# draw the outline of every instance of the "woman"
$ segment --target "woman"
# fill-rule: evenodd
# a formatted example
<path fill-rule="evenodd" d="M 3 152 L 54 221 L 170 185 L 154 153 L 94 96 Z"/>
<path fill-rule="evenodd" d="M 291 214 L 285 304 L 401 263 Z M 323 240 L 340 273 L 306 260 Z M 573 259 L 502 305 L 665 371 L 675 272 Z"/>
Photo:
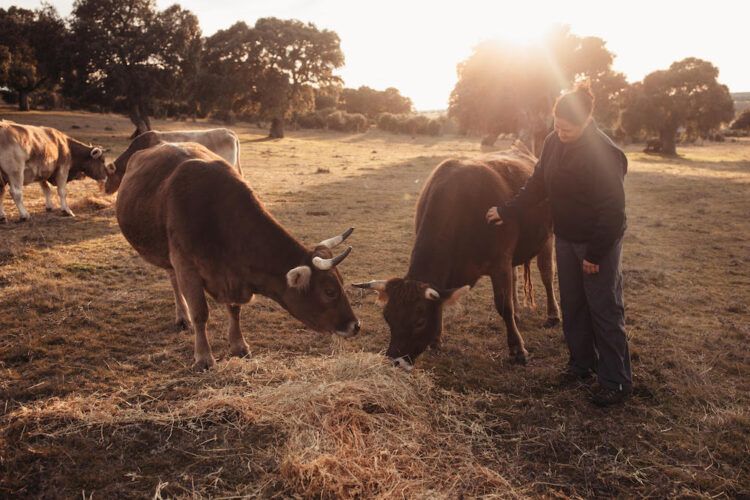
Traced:
<path fill-rule="evenodd" d="M 632 392 L 632 379 L 628 343 L 624 326 L 621 265 L 622 238 L 626 227 L 624 181 L 628 161 L 623 152 L 597 127 L 592 118 L 594 99 L 587 85 L 578 85 L 576 89 L 559 97 L 554 106 L 555 130 L 545 140 L 540 157 L 533 174 L 515 198 L 503 206 L 490 208 L 486 215 L 487 222 L 499 225 L 516 218 L 524 210 L 546 200 L 550 202 L 556 239 L 556 253 L 563 320 L 563 329 L 570 356 L 565 377 L 574 380 L 586 380 L 596 373 L 599 386 L 591 400 L 598 405 L 607 406 L 624 402 Z"/>

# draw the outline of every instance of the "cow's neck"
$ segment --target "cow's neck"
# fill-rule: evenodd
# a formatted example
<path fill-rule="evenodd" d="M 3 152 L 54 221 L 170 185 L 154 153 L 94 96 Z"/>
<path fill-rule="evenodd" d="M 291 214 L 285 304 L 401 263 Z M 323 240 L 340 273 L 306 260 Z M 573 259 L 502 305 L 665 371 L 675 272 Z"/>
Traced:
<path fill-rule="evenodd" d="M 450 255 L 448 247 L 442 247 L 437 244 L 442 239 L 436 238 L 429 234 L 430 230 L 423 227 L 417 235 L 414 247 L 413 247 L 408 270 L 405 279 L 420 281 L 436 287 L 442 288 L 447 287 L 451 269 Z"/>
<path fill-rule="evenodd" d="M 255 221 L 246 228 L 238 238 L 242 240 L 238 247 L 243 252 L 239 258 L 242 263 L 240 270 L 244 278 L 253 288 L 256 292 L 283 304 L 282 297 L 287 287 L 286 276 L 291 269 L 305 264 L 309 257 L 307 249 L 273 219 L 271 215 L 264 211 Z"/>
<path fill-rule="evenodd" d="M 68 137 L 67 139 L 69 151 L 70 151 L 71 157 L 74 163 L 84 160 L 87 156 L 91 154 L 91 147 L 75 139 Z"/>

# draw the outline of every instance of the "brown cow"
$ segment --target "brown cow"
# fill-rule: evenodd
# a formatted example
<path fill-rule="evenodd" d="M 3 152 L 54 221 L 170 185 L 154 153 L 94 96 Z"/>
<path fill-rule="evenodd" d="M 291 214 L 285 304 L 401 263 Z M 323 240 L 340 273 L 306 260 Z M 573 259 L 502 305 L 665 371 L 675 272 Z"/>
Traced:
<path fill-rule="evenodd" d="M 442 309 L 454 303 L 485 274 L 491 277 L 496 308 L 505 322 L 511 359 L 525 364 L 528 355 L 514 317 L 514 266 L 529 262 L 535 255 L 547 293 L 547 327 L 559 323 L 559 310 L 552 286 L 553 268 L 552 254 L 553 240 L 550 207 L 545 203 L 526 213 L 522 220 L 498 226 L 486 224 L 484 216 L 487 208 L 511 199 L 532 173 L 535 159 L 528 151 L 517 146 L 512 149 L 478 161 L 446 160 L 438 166 L 425 184 L 417 205 L 416 224 L 416 239 L 406 277 L 353 285 L 377 290 L 392 335 L 386 355 L 398 365 L 410 370 L 417 357 L 429 346 L 438 346 L 442 329 Z"/>
<path fill-rule="evenodd" d="M 104 181 L 107 175 L 104 149 L 88 145 L 76 140 L 53 128 L 17 124 L 9 121 L 1 121 L 0 126 L 0 222 L 4 222 L 6 218 L 2 203 L 6 184 L 10 185 L 10 192 L 19 211 L 21 221 L 28 220 L 30 216 L 23 203 L 23 186 L 33 182 L 39 182 L 44 193 L 47 212 L 54 209 L 48 181 L 57 186 L 63 216 L 75 216 L 67 204 L 67 181 L 84 175 L 100 182 Z"/>
<path fill-rule="evenodd" d="M 118 195 L 117 220 L 125 237 L 146 261 L 167 270 L 174 290 L 178 323 L 189 320 L 195 335 L 195 368 L 207 369 L 215 363 L 206 334 L 208 311 L 204 292 L 208 292 L 216 301 L 226 305 L 230 318 L 229 335 L 232 356 L 248 355 L 248 347 L 240 331 L 239 321 L 240 305 L 249 302 L 254 294 L 265 295 L 278 303 L 295 317 L 314 330 L 336 333 L 344 337 L 354 336 L 361 328 L 342 289 L 342 278 L 335 267 L 351 252 L 351 247 L 334 258 L 330 250 L 351 234 L 351 230 L 321 243 L 311 250 L 304 247 L 271 216 L 233 167 L 203 146 L 195 143 L 164 143 L 138 152 L 131 157 Z"/>
<path fill-rule="evenodd" d="M 160 131 L 152 130 L 144 133 L 135 138 L 128 147 L 114 162 L 110 169 L 113 173 L 108 176 L 105 185 L 105 191 L 108 195 L 116 192 L 119 187 L 126 170 L 129 158 L 138 151 L 148 148 L 163 142 L 177 143 L 188 142 L 200 144 L 219 156 L 235 167 L 240 174 L 242 174 L 240 162 L 240 144 L 237 135 L 230 130 L 223 128 L 216 129 L 173 131 Z"/>

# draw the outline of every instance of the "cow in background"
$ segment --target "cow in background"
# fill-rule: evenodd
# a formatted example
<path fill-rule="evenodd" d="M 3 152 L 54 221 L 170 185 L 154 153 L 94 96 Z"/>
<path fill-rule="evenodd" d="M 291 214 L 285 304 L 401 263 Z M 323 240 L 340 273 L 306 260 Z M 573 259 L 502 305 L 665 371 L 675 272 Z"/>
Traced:
<path fill-rule="evenodd" d="M 132 155 L 141 150 L 152 147 L 162 142 L 173 143 L 196 143 L 201 144 L 236 168 L 238 172 L 242 174 L 240 162 L 240 144 L 237 135 L 230 130 L 223 128 L 215 129 L 175 131 L 158 131 L 154 130 L 146 132 L 136 137 L 125 151 L 115 160 L 112 174 L 107 179 L 105 186 L 105 192 L 110 195 L 117 191 L 127 168 L 128 162 Z"/>
<path fill-rule="evenodd" d="M 2 202 L 7 185 L 19 212 L 21 222 L 31 218 L 23 203 L 23 186 L 35 182 L 39 183 L 45 196 L 45 205 L 48 212 L 54 209 L 49 183 L 56 184 L 63 216 L 75 216 L 67 203 L 67 181 L 83 176 L 87 176 L 103 184 L 108 174 L 103 148 L 89 145 L 72 138 L 54 128 L 23 125 L 3 120 L 0 124 L 0 222 L 6 222 L 6 217 Z"/>

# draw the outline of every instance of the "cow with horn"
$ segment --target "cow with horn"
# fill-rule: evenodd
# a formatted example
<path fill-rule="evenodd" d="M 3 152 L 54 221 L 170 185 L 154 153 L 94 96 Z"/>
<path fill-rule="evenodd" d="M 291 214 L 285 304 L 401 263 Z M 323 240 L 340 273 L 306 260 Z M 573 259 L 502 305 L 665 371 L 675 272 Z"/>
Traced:
<path fill-rule="evenodd" d="M 416 238 L 406 277 L 360 283 L 353 286 L 377 291 L 392 335 L 386 354 L 395 364 L 408 370 L 412 368 L 416 358 L 430 346 L 436 347 L 440 343 L 443 310 L 455 303 L 483 276 L 490 276 L 495 306 L 505 324 L 511 361 L 526 364 L 528 356 L 516 319 L 514 266 L 525 264 L 525 284 L 530 282 L 528 261 L 536 256 L 547 295 L 547 328 L 559 323 L 559 309 L 552 285 L 554 271 L 552 223 L 549 205 L 545 202 L 528 211 L 522 219 L 500 226 L 488 226 L 484 219 L 487 204 L 511 199 L 532 173 L 536 159 L 520 142 L 511 149 L 479 160 L 446 160 L 437 167 L 426 182 L 417 203 L 416 220 Z"/>
<path fill-rule="evenodd" d="M 336 256 L 331 251 L 349 236 L 353 230 L 323 241 L 311 249 L 306 248 L 283 228 L 265 208 L 232 166 L 203 146 L 195 143 L 163 143 L 133 154 L 119 190 L 117 206 L 117 220 L 126 239 L 146 261 L 167 270 L 174 291 L 177 324 L 191 327 L 195 336 L 195 369 L 209 369 L 215 362 L 205 331 L 209 313 L 205 296 L 206 291 L 219 303 L 225 304 L 229 317 L 229 341 L 232 355 L 243 357 L 249 352 L 239 325 L 240 307 L 257 294 L 269 297 L 306 325 L 317 331 L 335 333 L 343 337 L 351 337 L 361 329 L 342 287 L 342 279 L 336 267 L 351 253 L 351 246 Z"/>

